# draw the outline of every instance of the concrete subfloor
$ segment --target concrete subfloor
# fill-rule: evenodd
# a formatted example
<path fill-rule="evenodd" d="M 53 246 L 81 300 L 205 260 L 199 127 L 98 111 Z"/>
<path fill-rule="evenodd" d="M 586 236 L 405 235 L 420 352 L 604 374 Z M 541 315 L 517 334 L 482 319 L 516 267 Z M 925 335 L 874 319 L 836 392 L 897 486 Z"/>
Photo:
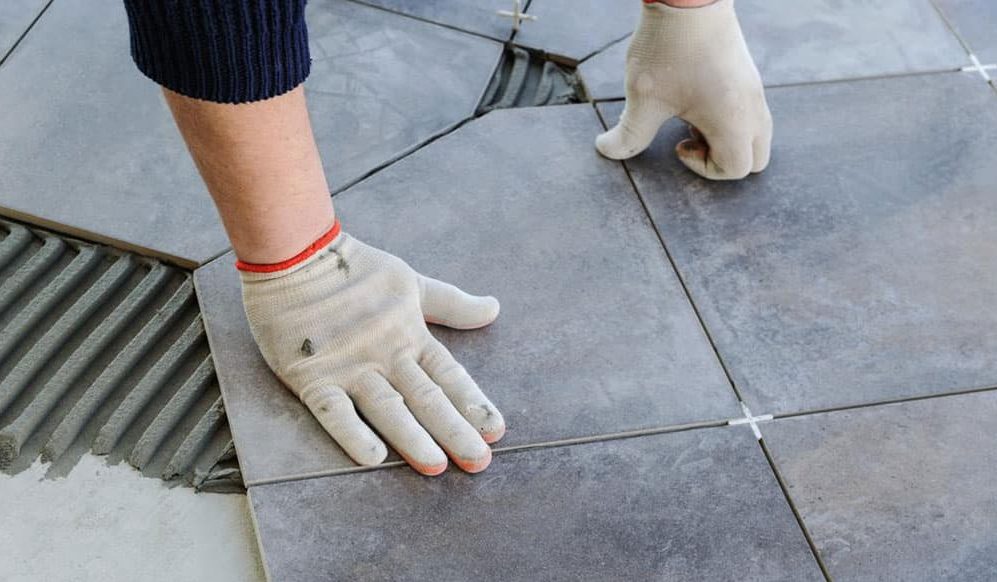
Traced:
<path fill-rule="evenodd" d="M 127 464 L 109 465 L 101 458 L 86 454 L 65 478 L 45 478 L 46 466 L 40 462 L 13 477 L 0 473 L 0 524 L 0 544 L 4 556 L 0 563 L 0 580 L 7 582 L 35 582 L 43 580 L 175 582 L 179 580 L 210 580 L 218 582 L 255 582 L 264 580 L 246 499 L 243 495 L 197 493 L 186 487 L 171 487 L 156 479 L 147 478 Z"/>

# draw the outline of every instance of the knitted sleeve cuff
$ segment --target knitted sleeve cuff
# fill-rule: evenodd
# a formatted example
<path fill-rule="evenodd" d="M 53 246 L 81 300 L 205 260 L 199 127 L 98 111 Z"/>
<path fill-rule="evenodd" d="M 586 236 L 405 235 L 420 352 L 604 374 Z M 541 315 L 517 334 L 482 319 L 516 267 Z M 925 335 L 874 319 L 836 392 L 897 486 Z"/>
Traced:
<path fill-rule="evenodd" d="M 262 100 L 282 94 L 294 88 L 307 78 L 310 68 L 307 31 L 304 14 L 306 0 L 124 0 L 129 19 L 132 57 L 142 73 L 166 88 L 189 97 L 221 103 L 242 103 Z"/>

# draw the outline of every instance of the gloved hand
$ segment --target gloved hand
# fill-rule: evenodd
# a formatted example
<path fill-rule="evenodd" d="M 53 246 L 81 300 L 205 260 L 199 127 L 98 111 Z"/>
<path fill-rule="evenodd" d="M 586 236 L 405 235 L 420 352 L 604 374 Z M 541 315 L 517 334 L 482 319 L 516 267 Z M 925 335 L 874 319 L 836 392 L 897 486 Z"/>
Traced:
<path fill-rule="evenodd" d="M 626 63 L 626 108 L 617 126 L 596 138 L 598 152 L 611 159 L 625 159 L 635 156 L 647 148 L 664 122 L 676 115 L 693 125 L 693 137 L 678 144 L 676 153 L 685 165 L 701 176 L 715 180 L 740 179 L 752 172 L 760 172 L 768 165 L 772 132 L 772 122 L 760 77 L 746 45 L 731 0 L 720 0 L 700 8 L 676 8 L 657 2 L 644 2 L 640 22 L 631 40 Z"/>
<path fill-rule="evenodd" d="M 499 304 L 495 298 L 471 296 L 453 286 L 418 274 L 402 260 L 339 232 L 338 220 L 333 229 L 298 257 L 278 265 L 237 264 L 241 272 L 244 304 L 252 332 L 265 361 L 353 460 L 362 465 L 380 464 L 388 454 L 384 443 L 358 413 L 418 472 L 432 476 L 445 470 L 448 456 L 463 470 L 476 473 L 487 467 L 492 457 L 488 443 L 497 441 L 505 431 L 504 419 L 464 369 L 430 333 L 425 321 L 459 329 L 476 329 L 490 324 L 498 316 Z"/>

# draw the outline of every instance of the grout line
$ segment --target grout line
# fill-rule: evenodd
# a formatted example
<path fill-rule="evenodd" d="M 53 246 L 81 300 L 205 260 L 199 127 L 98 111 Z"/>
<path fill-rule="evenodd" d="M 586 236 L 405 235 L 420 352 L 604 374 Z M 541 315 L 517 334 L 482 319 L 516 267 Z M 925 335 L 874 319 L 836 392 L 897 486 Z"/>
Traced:
<path fill-rule="evenodd" d="M 743 402 L 745 399 L 738 389 L 728 368 L 722 357 L 701 313 L 693 298 L 686 282 L 665 242 L 664 237 L 654 219 L 641 192 L 638 188 L 626 161 L 619 161 L 632 188 L 644 210 L 646 216 L 684 293 L 688 302 L 694 313 L 700 325 L 701 330 L 709 343 L 718 362 L 730 386 L 738 400 Z M 606 131 L 610 128 L 597 107 L 593 104 L 597 116 Z"/>
<path fill-rule="evenodd" d="M 2 66 L 26 37 L 40 19 L 47 11 L 52 4 L 54 0 L 49 0 L 13 44 L 7 52 L 0 56 L 0 66 Z"/>
<path fill-rule="evenodd" d="M 765 89 L 774 89 L 815 86 L 841 84 L 858 82 L 897 79 L 924 76 L 942 75 L 961 72 L 961 68 L 946 68 L 944 69 L 933 69 L 892 73 L 886 73 L 874 75 L 830 79 L 806 81 L 769 84 L 764 86 Z"/>
<path fill-rule="evenodd" d="M 216 254 L 204 260 L 199 264 L 191 270 L 193 271 L 206 266 L 211 263 L 225 255 L 233 250 L 230 245 Z"/>
<path fill-rule="evenodd" d="M 803 534 L 816 562 L 827 582 L 832 582 L 832 577 L 818 550 L 811 534 L 789 492 L 788 487 L 781 474 L 778 470 L 777 466 L 764 440 L 759 439 L 758 443 L 781 490 L 796 520 L 799 527 Z"/>
<path fill-rule="evenodd" d="M 578 66 L 579 66 L 613 47 L 617 44 L 628 40 L 633 35 L 633 31 L 620 38 L 611 42 L 599 49 L 586 56 L 578 61 Z"/>
<path fill-rule="evenodd" d="M 967 39 L 962 36 L 955 24 L 949 17 L 937 2 L 937 0 L 929 0 L 929 2 L 946 26 L 966 52 L 974 67 L 964 67 L 960 70 L 966 72 L 974 70 L 978 70 L 986 82 L 997 92 L 997 79 L 991 79 L 984 68 L 989 68 L 997 65 L 981 65 L 972 48 Z"/>
<path fill-rule="evenodd" d="M 511 454 L 533 450 L 606 442 L 711 428 L 722 428 L 728 426 L 729 420 L 716 420 L 712 421 L 703 421 L 619 432 L 553 440 L 527 444 L 493 448 L 493 455 Z M 306 473 L 285 477 L 277 477 L 247 481 L 245 484 L 247 488 L 258 486 L 306 480 L 317 478 L 371 472 L 408 465 L 403 461 L 390 461 L 372 466 L 354 466 Z"/>
<path fill-rule="evenodd" d="M 343 185 L 331 190 L 329 194 L 333 197 L 355 186 L 412 155 L 436 141 L 457 131 L 470 122 L 482 117 L 472 112 L 471 115 L 452 124 L 431 135 L 423 141 L 403 150 L 356 178 L 349 181 Z"/>
<path fill-rule="evenodd" d="M 990 392 L 997 392 L 997 385 L 961 389 L 943 393 L 920 395 L 860 403 L 837 406 L 832 406 L 825 408 L 811 409 L 782 413 L 773 414 L 773 419 L 782 419 L 802 417 L 835 412 L 871 408 L 888 405 L 922 401 Z"/>
<path fill-rule="evenodd" d="M 936 76 L 964 72 L 965 67 L 960 68 L 938 69 L 864 76 L 841 78 L 783 83 L 765 84 L 763 89 L 774 90 L 792 88 L 857 83 L 869 81 L 899 79 L 926 76 Z M 594 99 L 590 103 L 612 103 L 625 101 L 625 96 Z"/>
<path fill-rule="evenodd" d="M 348 0 L 352 3 L 391 14 L 458 32 L 500 43 L 508 42 L 513 36 L 512 32 L 504 39 L 468 29 L 462 28 L 458 26 L 433 20 L 375 4 L 362 0 Z"/>
<path fill-rule="evenodd" d="M 702 421 L 645 429 L 641 429 L 581 437 L 570 438 L 497 448 L 493 451 L 498 454 L 519 452 L 531 450 L 605 442 L 665 434 L 690 431 L 699 429 L 724 427 L 728 425 L 729 421 Z"/>
<path fill-rule="evenodd" d="M 861 404 L 837 408 L 777 414 L 754 415 L 743 401 L 738 401 L 745 416 L 726 420 L 702 421 L 651 428 L 553 440 L 527 444 L 493 448 L 493 455 L 509 454 L 533 450 L 612 441 L 705 429 L 749 425 L 759 443 L 765 448 L 763 437 L 757 424 L 780 419 L 810 416 L 831 412 L 863 408 L 869 408 L 891 404 L 987 392 L 997 391 L 997 386 L 984 388 L 977 388 L 959 392 Z M 319 478 L 377 471 L 406 466 L 406 462 L 400 460 L 384 462 L 373 466 L 353 466 L 305 473 L 284 477 L 275 477 L 244 482 L 247 490 L 252 487 L 307 480 Z"/>
<path fill-rule="evenodd" d="M 972 54 L 973 52 L 967 40 L 958 32 L 957 28 L 942 8 L 938 4 L 936 0 L 929 0 L 929 2 L 936 13 L 941 19 L 949 31 L 966 52 L 968 54 Z"/>

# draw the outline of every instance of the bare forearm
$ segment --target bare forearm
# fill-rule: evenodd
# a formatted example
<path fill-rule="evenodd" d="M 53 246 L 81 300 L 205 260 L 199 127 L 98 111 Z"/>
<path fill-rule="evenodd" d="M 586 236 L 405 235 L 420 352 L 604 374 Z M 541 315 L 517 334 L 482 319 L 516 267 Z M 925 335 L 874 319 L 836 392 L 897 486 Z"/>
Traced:
<path fill-rule="evenodd" d="M 262 101 L 235 105 L 214 103 L 185 97 L 169 90 L 163 91 L 183 137 L 217 207 L 236 254 L 243 261 L 254 263 L 275 263 L 291 257 L 306 247 L 332 225 L 334 218 L 332 203 L 308 116 L 303 89 L 299 86 L 286 94 Z"/>

